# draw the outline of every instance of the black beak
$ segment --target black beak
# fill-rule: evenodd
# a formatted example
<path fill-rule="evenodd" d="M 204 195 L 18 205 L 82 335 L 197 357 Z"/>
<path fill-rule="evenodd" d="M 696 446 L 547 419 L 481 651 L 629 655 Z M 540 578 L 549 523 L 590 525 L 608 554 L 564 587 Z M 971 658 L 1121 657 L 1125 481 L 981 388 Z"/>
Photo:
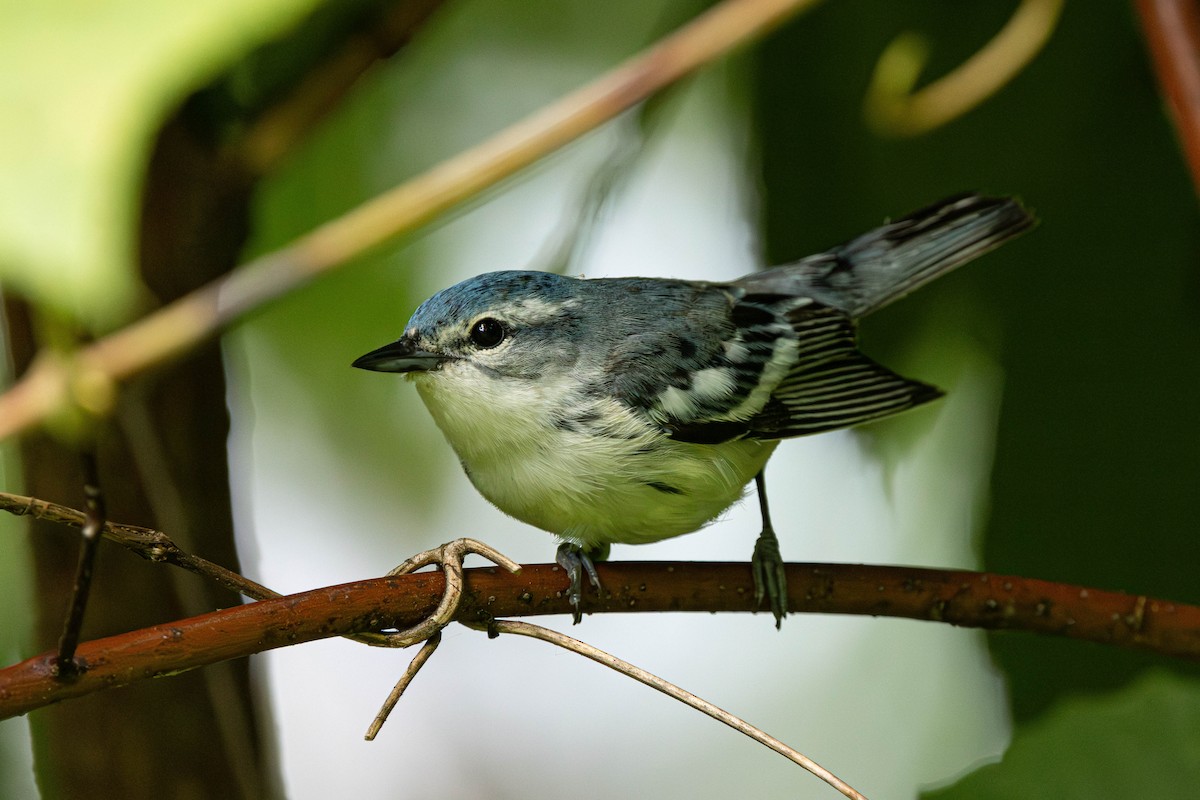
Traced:
<path fill-rule="evenodd" d="M 356 359 L 351 365 L 356 368 L 380 372 L 403 373 L 432 370 L 445 361 L 446 357 L 419 349 L 411 339 L 405 337 L 372 351 Z"/>

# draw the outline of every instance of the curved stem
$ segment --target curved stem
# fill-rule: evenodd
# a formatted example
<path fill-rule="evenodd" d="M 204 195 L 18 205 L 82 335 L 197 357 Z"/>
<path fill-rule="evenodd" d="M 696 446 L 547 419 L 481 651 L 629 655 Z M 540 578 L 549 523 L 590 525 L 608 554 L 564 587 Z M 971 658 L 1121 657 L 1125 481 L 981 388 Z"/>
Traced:
<path fill-rule="evenodd" d="M 486 630 L 490 635 L 504 633 L 521 635 L 547 642 L 576 653 L 616 671 L 687 705 L 728 726 L 790 760 L 826 783 L 851 800 L 866 800 L 865 796 L 823 766 L 776 738 L 706 700 L 654 674 L 577 639 L 541 626 L 510 620 L 495 620 L 487 625 L 468 625 L 476 629 Z"/>
<path fill-rule="evenodd" d="M 951 73 L 917 91 L 913 91 L 927 58 L 927 46 L 922 38 L 914 34 L 900 35 L 881 55 L 865 100 L 865 117 L 878 134 L 892 136 L 917 136 L 941 126 L 966 113 L 995 93 L 1026 67 L 1045 45 L 1057 24 L 1065 0 L 1023 0 L 1008 22 L 991 41 Z"/>

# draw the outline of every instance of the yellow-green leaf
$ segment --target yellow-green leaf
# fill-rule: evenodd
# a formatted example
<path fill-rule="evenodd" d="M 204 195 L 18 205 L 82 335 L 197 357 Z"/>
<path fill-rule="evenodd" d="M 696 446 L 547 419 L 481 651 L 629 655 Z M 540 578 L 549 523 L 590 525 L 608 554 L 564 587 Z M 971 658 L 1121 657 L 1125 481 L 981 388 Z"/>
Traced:
<path fill-rule="evenodd" d="M 153 134 L 170 108 L 248 51 L 286 30 L 314 7 L 318 0 L 206 0 L 180 3 L 157 0 L 0 0 L 0 282 L 36 303 L 95 326 L 110 324 L 127 312 L 137 287 L 134 269 L 138 191 Z"/>

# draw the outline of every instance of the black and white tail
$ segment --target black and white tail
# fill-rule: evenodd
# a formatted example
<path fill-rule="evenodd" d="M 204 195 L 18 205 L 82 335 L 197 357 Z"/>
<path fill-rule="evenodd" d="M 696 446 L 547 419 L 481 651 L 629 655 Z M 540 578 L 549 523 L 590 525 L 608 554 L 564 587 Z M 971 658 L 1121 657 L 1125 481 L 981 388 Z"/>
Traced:
<path fill-rule="evenodd" d="M 1016 201 L 1009 198 L 993 198 L 963 193 L 886 224 L 839 247 L 789 264 L 739 278 L 735 283 L 749 293 L 806 296 L 855 318 L 863 317 L 1024 232 L 1035 224 L 1034 218 Z"/>

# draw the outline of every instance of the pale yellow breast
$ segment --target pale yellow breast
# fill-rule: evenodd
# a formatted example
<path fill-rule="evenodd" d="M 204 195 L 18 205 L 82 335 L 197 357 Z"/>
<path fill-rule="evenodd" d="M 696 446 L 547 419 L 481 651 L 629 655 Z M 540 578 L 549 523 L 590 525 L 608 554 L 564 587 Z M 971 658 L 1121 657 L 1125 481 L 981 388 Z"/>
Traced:
<path fill-rule="evenodd" d="M 554 414 L 561 404 L 562 387 L 549 384 L 487 397 L 489 385 L 473 387 L 438 380 L 433 376 L 417 385 L 431 413 L 462 462 L 471 481 L 484 497 L 510 516 L 579 544 L 646 543 L 698 530 L 743 496 L 746 484 L 761 470 L 775 447 L 775 442 L 737 441 L 716 445 L 689 444 L 668 439 L 656 424 L 612 401 L 603 407 L 607 435 L 599 436 L 554 426 Z"/>

